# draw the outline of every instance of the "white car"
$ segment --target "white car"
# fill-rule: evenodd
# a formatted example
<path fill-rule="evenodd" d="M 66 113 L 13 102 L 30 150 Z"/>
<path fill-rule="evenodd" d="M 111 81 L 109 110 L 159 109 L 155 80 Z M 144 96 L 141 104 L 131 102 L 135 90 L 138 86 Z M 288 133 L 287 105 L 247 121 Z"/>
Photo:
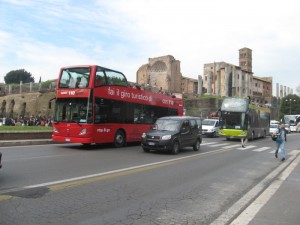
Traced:
<path fill-rule="evenodd" d="M 279 124 L 270 124 L 270 128 L 269 131 L 271 136 L 273 133 L 277 132 L 278 127 L 279 129 Z"/>
<path fill-rule="evenodd" d="M 219 124 L 219 120 L 215 119 L 204 119 L 202 122 L 202 134 L 205 135 L 213 137 L 216 137 L 218 133 L 219 127 L 218 129 Z"/>
<path fill-rule="evenodd" d="M 287 133 L 291 133 L 291 129 L 289 124 L 285 124 L 285 128 L 287 132 Z"/>

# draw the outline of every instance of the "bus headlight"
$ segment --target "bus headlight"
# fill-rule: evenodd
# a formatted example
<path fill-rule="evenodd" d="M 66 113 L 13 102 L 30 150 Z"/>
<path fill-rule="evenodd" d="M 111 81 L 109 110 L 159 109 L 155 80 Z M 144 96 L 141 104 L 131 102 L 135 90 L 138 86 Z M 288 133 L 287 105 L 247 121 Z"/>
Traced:
<path fill-rule="evenodd" d="M 83 135 L 87 133 L 87 129 L 85 128 L 81 130 L 79 134 L 79 135 Z"/>
<path fill-rule="evenodd" d="M 247 136 L 247 132 L 242 132 L 237 136 L 243 136 L 241 137 Z"/>
<path fill-rule="evenodd" d="M 146 138 L 146 133 L 143 133 L 142 136 L 142 138 Z"/>
<path fill-rule="evenodd" d="M 171 135 L 164 135 L 166 136 L 162 136 L 162 140 L 167 140 L 171 139 Z"/>
<path fill-rule="evenodd" d="M 222 131 L 220 130 L 218 131 L 219 135 L 224 135 L 226 134 Z"/>

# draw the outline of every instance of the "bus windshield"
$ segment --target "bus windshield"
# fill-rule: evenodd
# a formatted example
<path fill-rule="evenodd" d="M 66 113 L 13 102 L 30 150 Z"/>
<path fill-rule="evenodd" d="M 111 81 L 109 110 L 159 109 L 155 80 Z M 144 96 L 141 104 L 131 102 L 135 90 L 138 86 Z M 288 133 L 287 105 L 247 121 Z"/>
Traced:
<path fill-rule="evenodd" d="M 59 80 L 59 88 L 85 88 L 88 86 L 90 75 L 90 68 L 88 67 L 80 67 L 76 68 L 72 68 L 64 69 L 62 71 L 61 77 Z"/>
<path fill-rule="evenodd" d="M 92 103 L 88 104 L 88 98 L 64 98 L 62 99 L 57 99 L 54 120 L 56 122 L 66 122 L 87 123 L 91 123 L 92 121 L 92 106 L 91 104 Z"/>
<path fill-rule="evenodd" d="M 221 123 L 220 124 L 221 128 L 226 129 L 238 129 L 242 130 L 247 129 L 246 117 L 246 113 L 234 112 L 222 112 L 221 118 L 220 119 Z"/>

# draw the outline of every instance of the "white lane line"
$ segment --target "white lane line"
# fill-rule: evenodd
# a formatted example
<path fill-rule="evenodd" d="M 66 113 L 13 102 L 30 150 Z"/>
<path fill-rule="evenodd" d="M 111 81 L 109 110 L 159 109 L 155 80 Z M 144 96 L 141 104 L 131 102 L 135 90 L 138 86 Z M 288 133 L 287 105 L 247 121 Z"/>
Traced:
<path fill-rule="evenodd" d="M 201 145 L 210 145 L 218 143 L 216 142 L 209 142 L 205 143 L 201 143 Z"/>
<path fill-rule="evenodd" d="M 235 145 L 231 145 L 223 147 L 221 148 L 225 149 L 228 149 L 237 147 L 241 146 L 241 144 L 237 144 Z"/>
<path fill-rule="evenodd" d="M 229 221 L 237 216 L 240 211 L 240 209 L 246 207 L 253 199 L 258 198 L 259 194 L 264 190 L 269 183 L 273 182 L 274 178 L 284 171 L 289 165 L 289 161 L 290 162 L 294 161 L 294 159 L 298 158 L 297 165 L 300 158 L 299 155 L 299 151 L 295 150 L 293 150 L 289 155 L 285 163 L 282 163 L 254 187 L 247 193 L 222 214 L 214 221 L 210 224 L 217 225 L 221 225 L 228 224 L 228 220 Z M 243 222 L 241 219 L 240 221 L 232 222 L 231 225 L 248 224 L 247 222 Z M 235 219 L 239 219 L 239 215 L 238 217 Z"/>
<path fill-rule="evenodd" d="M 231 223 L 231 225 L 246 224 L 248 224 L 255 216 L 259 211 L 270 199 L 276 192 L 280 187 L 282 184 L 288 177 L 295 168 L 299 163 L 300 161 L 300 157 L 297 157 L 282 173 L 260 196 L 249 206 Z"/>
<path fill-rule="evenodd" d="M 269 149 L 272 147 L 260 147 L 262 148 L 254 149 L 253 151 L 257 152 L 261 152 Z"/>
<path fill-rule="evenodd" d="M 236 148 L 239 150 L 245 150 L 257 147 L 258 146 L 250 146 L 252 145 L 248 146 L 246 144 L 245 148 Z"/>
<path fill-rule="evenodd" d="M 185 159 L 202 156 L 214 154 L 219 152 L 223 152 L 230 151 L 232 150 L 219 149 L 218 150 L 214 150 L 207 152 L 192 155 L 173 159 L 155 162 L 154 163 L 144 164 L 136 166 L 129 167 L 121 169 L 114 170 L 100 173 L 77 177 L 66 179 L 49 182 L 32 185 L 22 187 L 18 188 L 14 188 L 6 190 L 0 191 L 0 195 L 14 191 L 18 191 L 28 189 L 42 187 L 48 186 L 65 183 L 75 181 L 106 175 L 114 174 L 126 171 L 142 168 L 166 163 L 178 161 Z"/>
<path fill-rule="evenodd" d="M 210 145 L 210 147 L 217 147 L 221 146 L 228 145 L 228 143 L 221 143 L 223 144 L 218 144 Z"/>

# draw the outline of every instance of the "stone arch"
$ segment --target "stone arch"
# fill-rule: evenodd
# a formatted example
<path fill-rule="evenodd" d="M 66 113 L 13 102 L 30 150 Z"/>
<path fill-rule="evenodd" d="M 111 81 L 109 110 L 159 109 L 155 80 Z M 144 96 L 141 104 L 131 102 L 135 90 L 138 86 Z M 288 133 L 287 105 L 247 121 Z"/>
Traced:
<path fill-rule="evenodd" d="M 24 102 L 21 104 L 20 113 L 20 117 L 24 118 L 25 117 L 26 107 L 26 102 Z"/>
<path fill-rule="evenodd" d="M 14 109 L 15 103 L 14 99 L 12 100 L 11 101 L 8 108 L 8 116 L 9 118 L 13 118 L 14 114 Z"/>
<path fill-rule="evenodd" d="M 3 100 L 1 104 L 0 115 L 0 117 L 6 117 L 6 100 Z"/>
<path fill-rule="evenodd" d="M 162 61 L 157 61 L 151 66 L 150 71 L 153 72 L 165 72 L 167 71 L 167 67 L 165 63 Z"/>

